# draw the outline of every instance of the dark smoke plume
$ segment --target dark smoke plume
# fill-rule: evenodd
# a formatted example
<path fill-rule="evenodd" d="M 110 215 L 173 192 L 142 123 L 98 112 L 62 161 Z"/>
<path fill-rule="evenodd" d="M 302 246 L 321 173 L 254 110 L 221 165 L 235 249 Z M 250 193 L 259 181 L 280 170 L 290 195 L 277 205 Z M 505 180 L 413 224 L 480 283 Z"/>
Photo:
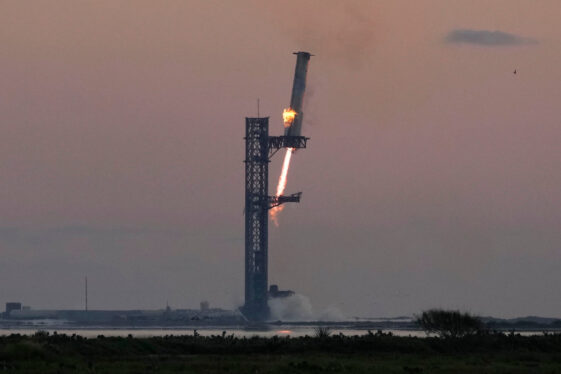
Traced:
<path fill-rule="evenodd" d="M 355 67 L 361 64 L 373 49 L 375 40 L 375 23 L 374 19 L 375 11 L 373 2 L 356 0 L 342 1 L 325 0 L 319 1 L 303 1 L 290 0 L 279 2 L 267 2 L 262 6 L 266 8 L 274 24 L 293 38 L 298 49 L 308 51 L 321 57 L 325 60 L 336 60 Z"/>

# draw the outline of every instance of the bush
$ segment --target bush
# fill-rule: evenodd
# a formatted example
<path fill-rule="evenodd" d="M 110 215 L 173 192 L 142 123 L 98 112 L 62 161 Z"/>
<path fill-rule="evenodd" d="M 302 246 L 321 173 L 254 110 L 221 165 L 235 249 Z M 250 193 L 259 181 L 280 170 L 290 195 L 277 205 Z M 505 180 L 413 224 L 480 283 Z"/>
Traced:
<path fill-rule="evenodd" d="M 443 338 L 453 338 L 476 334 L 482 332 L 484 328 L 484 325 L 479 317 L 457 311 L 452 311 L 436 309 L 432 309 L 427 311 L 423 311 L 421 315 L 416 317 L 415 321 L 426 333 L 434 333 Z"/>
<path fill-rule="evenodd" d="M 329 327 L 325 326 L 319 326 L 314 329 L 314 336 L 317 338 L 323 339 L 328 338 L 331 334 L 331 330 Z"/>

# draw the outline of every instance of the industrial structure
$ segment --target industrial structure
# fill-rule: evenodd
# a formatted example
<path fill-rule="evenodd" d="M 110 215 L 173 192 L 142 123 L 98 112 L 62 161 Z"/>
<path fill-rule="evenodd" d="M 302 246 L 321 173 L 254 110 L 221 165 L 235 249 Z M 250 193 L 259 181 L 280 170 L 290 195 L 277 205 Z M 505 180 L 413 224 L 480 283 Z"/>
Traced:
<path fill-rule="evenodd" d="M 168 306 L 162 309 L 152 310 L 65 310 L 33 309 L 18 302 L 7 302 L 5 312 L 0 315 L 0 328 L 7 326 L 37 326 L 37 322 L 49 327 L 60 326 L 148 326 L 158 326 L 215 325 L 237 325 L 245 323 L 245 319 L 239 311 L 234 311 L 217 308 L 211 308 L 208 302 L 204 301 L 200 303 L 200 309 L 172 309 Z"/>
<path fill-rule="evenodd" d="M 270 209 L 288 202 L 300 202 L 301 193 L 297 193 L 286 196 L 270 196 L 268 192 L 268 167 L 271 157 L 278 151 L 283 148 L 301 149 L 306 147 L 308 138 L 301 136 L 301 130 L 303 114 L 302 110 L 306 81 L 307 69 L 311 54 L 307 52 L 296 52 L 297 60 L 293 85 L 290 108 L 295 114 L 291 123 L 286 128 L 283 136 L 269 136 L 269 117 L 246 118 L 246 133 L 245 140 L 246 144 L 245 167 L 245 303 L 242 309 L 243 316 L 253 321 L 264 321 L 269 317 L 268 298 L 268 213 Z"/>

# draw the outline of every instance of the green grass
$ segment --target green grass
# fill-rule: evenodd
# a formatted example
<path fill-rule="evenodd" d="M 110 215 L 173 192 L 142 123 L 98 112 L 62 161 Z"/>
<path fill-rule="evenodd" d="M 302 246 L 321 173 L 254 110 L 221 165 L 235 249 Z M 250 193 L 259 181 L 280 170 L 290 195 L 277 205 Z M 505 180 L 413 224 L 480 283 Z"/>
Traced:
<path fill-rule="evenodd" d="M 196 337 L 192 336 L 176 336 L 145 338 L 106 338 L 86 339 L 76 336 L 38 334 L 34 336 L 13 335 L 0 338 L 0 370 L 16 373 L 267 373 L 489 373 L 561 373 L 561 335 L 525 337 L 515 335 L 491 334 L 455 339 L 397 337 L 381 334 L 347 337 L 341 335 L 295 338 L 237 338 L 230 336 Z"/>

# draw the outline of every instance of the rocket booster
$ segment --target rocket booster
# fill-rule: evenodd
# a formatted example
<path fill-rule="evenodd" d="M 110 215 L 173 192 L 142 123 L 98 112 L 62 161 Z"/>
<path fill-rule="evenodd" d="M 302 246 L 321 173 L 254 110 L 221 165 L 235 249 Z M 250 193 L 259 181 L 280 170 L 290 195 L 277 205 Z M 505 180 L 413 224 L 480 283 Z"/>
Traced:
<path fill-rule="evenodd" d="M 304 95 L 306 86 L 306 81 L 308 65 L 311 55 L 310 53 L 301 51 L 293 53 L 298 56 L 297 57 L 292 93 L 291 98 L 290 107 L 296 114 L 294 120 L 291 125 L 285 129 L 285 136 L 301 136 L 301 131 L 303 116 L 303 111 L 302 111 Z"/>

